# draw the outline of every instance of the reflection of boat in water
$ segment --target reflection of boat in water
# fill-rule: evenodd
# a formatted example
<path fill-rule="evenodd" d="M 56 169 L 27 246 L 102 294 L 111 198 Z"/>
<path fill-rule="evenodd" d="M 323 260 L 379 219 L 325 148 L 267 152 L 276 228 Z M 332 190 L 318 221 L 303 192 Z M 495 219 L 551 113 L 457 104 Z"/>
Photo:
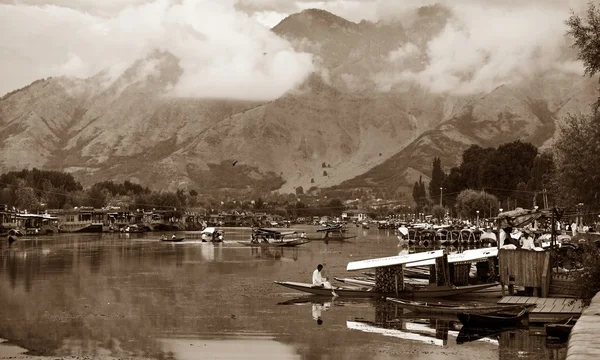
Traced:
<path fill-rule="evenodd" d="M 348 329 L 357 330 L 370 333 L 375 333 L 407 340 L 417 341 L 433 345 L 442 346 L 446 345 L 446 340 L 436 338 L 435 336 L 431 337 L 430 329 L 424 330 L 426 326 L 419 324 L 414 324 L 410 330 L 406 328 L 402 322 L 400 327 L 397 323 L 386 324 L 385 327 L 381 324 L 376 323 L 364 320 L 355 320 L 353 321 L 346 321 L 346 325 Z"/>
<path fill-rule="evenodd" d="M 506 331 L 515 330 L 518 328 L 514 327 L 505 327 L 483 328 L 471 327 L 467 326 L 463 326 L 460 331 L 458 335 L 456 340 L 457 344 L 462 344 L 468 342 L 478 341 L 484 339 L 493 339 L 497 341 L 500 334 Z"/>
<path fill-rule="evenodd" d="M 460 305 L 444 303 L 431 303 L 411 301 L 407 301 L 391 298 L 387 298 L 387 300 L 392 302 L 407 310 L 418 313 L 435 314 L 447 314 L 458 315 L 459 313 L 478 314 L 488 314 L 505 311 L 521 311 L 526 306 L 520 305 Z"/>

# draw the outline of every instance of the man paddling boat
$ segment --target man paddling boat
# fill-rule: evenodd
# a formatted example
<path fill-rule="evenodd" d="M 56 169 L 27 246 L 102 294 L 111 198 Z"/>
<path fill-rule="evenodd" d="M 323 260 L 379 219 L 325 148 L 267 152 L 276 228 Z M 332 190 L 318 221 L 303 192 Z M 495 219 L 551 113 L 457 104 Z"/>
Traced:
<path fill-rule="evenodd" d="M 327 280 L 328 279 L 321 276 L 321 272 L 323 268 L 322 264 L 317 265 L 317 269 L 313 272 L 313 276 L 312 280 L 313 286 L 318 286 L 323 287 L 327 289 L 331 289 L 332 291 L 332 295 L 335 297 L 339 296 L 335 293 L 335 291 L 331 285 Z"/>

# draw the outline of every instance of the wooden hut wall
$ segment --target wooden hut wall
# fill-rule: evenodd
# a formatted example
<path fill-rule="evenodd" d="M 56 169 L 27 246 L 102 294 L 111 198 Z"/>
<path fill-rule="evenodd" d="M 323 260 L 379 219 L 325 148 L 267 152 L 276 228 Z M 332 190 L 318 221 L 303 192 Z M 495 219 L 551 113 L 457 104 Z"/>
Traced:
<path fill-rule="evenodd" d="M 462 263 L 457 263 L 451 264 L 450 268 L 451 274 L 451 278 L 454 285 L 461 286 L 469 284 L 469 275 L 471 266 L 471 262 L 466 262 Z"/>
<path fill-rule="evenodd" d="M 393 266 L 387 267 L 376 268 L 375 277 L 375 290 L 379 292 L 388 293 L 395 293 L 397 288 L 398 292 L 403 290 L 403 269 L 401 264 L 397 266 Z M 395 286 L 397 281 L 397 287 Z"/>
<path fill-rule="evenodd" d="M 436 283 L 439 287 L 440 286 L 448 284 L 450 280 L 448 272 L 448 264 L 447 255 L 443 255 L 445 256 L 435 259 L 436 265 L 435 263 Z"/>
<path fill-rule="evenodd" d="M 523 250 L 512 250 L 500 249 L 498 258 L 499 260 L 499 273 L 501 282 L 505 284 L 509 284 L 509 280 L 513 277 L 512 284 L 517 286 L 542 288 L 542 292 L 547 296 L 548 290 L 550 273 L 551 269 L 550 264 L 550 252 L 545 251 L 543 252 Z"/>

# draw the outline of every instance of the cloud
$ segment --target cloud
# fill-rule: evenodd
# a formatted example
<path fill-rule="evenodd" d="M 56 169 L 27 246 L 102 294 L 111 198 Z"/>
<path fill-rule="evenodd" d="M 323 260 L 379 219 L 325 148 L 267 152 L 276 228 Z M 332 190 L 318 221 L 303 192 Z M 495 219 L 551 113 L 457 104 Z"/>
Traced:
<path fill-rule="evenodd" d="M 411 83 L 416 83 L 435 93 L 472 94 L 490 91 L 503 84 L 516 84 L 535 73 L 546 72 L 583 74 L 582 65 L 566 55 L 568 47 L 568 39 L 564 36 L 566 29 L 564 22 L 569 15 L 569 7 L 580 9 L 583 2 L 553 1 L 533 2 L 522 5 L 504 1 L 487 1 L 484 6 L 479 2 L 463 0 L 456 3 L 447 2 L 454 14 L 439 35 L 427 42 L 424 51 L 426 55 L 425 66 L 418 70 L 410 70 L 396 66 L 393 70 L 376 75 L 376 80 L 383 90 L 396 86 L 405 86 Z M 419 56 L 419 52 L 408 44 L 389 54 L 389 61 L 394 65 Z"/>
<path fill-rule="evenodd" d="M 293 50 L 288 42 L 273 35 L 268 29 L 290 14 L 309 8 L 321 8 L 352 21 L 401 19 L 406 28 L 418 7 L 441 3 L 453 9 L 454 16 L 440 34 L 420 49 L 416 44 L 405 44 L 388 55 L 390 70 L 375 76 L 382 89 L 409 83 L 416 83 L 435 92 L 470 93 L 492 89 L 500 84 L 517 82 L 535 71 L 555 71 L 561 73 L 579 73 L 582 64 L 564 57 L 564 21 L 569 15 L 569 8 L 582 9 L 588 0 L 401 0 L 82 0 L 0 0 L 0 95 L 43 77 L 64 75 L 80 77 L 91 76 L 108 67 L 117 75 L 137 60 L 157 49 L 169 51 L 181 59 L 184 74 L 173 91 L 180 96 L 223 96 L 270 99 L 278 96 L 302 81 L 316 67 L 310 54 Z"/>
<path fill-rule="evenodd" d="M 139 1 L 126 6 L 126 0 L 120 0 L 112 4 L 120 8 L 110 15 L 96 15 L 76 9 L 55 5 L 0 5 L 0 71 L 4 80 L 0 85 L 0 93 L 5 93 L 42 77 L 63 75 L 87 78 L 107 68 L 116 69 L 117 75 L 136 61 L 157 50 L 170 52 L 179 59 L 183 74 L 172 92 L 178 96 L 213 97 L 265 100 L 276 98 L 297 85 L 313 70 L 311 54 L 295 52 L 288 42 L 278 37 L 247 14 L 236 10 L 234 0 L 156 0 L 151 2 Z"/>

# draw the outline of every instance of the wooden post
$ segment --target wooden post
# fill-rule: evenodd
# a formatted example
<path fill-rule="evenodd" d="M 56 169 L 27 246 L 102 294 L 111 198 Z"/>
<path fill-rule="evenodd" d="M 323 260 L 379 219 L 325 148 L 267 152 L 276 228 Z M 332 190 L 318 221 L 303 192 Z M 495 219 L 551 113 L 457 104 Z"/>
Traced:
<path fill-rule="evenodd" d="M 398 286 L 398 274 L 396 274 L 398 273 L 394 274 L 395 280 L 395 293 L 397 297 L 399 295 Z"/>

